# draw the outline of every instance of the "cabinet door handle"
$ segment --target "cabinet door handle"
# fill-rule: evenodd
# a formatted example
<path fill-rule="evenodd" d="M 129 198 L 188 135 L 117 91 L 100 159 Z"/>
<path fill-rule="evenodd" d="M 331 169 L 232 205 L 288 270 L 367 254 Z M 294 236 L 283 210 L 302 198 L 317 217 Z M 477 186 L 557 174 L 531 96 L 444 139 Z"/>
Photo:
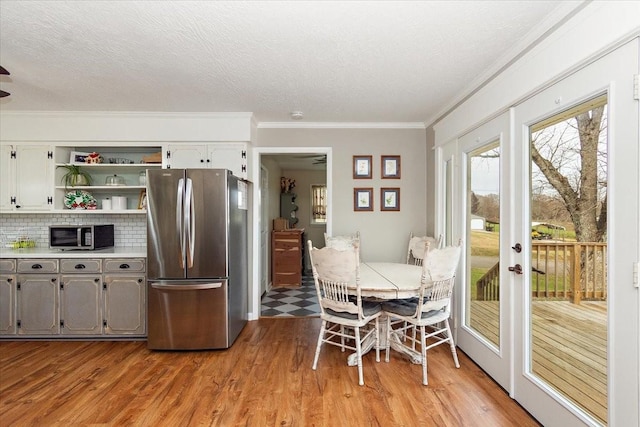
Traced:
<path fill-rule="evenodd" d="M 84 269 L 86 268 L 84 264 L 76 264 L 74 268 L 77 269 Z"/>
<path fill-rule="evenodd" d="M 123 264 L 122 264 L 118 267 L 121 269 L 128 269 L 131 267 L 127 264 L 125 263 Z"/>

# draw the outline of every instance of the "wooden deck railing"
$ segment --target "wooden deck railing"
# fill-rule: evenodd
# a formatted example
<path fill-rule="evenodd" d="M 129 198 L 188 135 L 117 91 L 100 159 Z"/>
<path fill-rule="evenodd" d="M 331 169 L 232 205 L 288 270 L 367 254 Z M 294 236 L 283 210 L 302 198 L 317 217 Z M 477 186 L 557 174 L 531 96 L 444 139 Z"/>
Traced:
<path fill-rule="evenodd" d="M 531 281 L 532 297 L 539 299 L 551 299 L 570 300 L 577 304 L 582 300 L 607 300 L 607 244 L 590 242 L 532 242 L 532 268 Z M 499 263 L 492 267 L 477 281 L 476 296 L 477 300 L 497 300 L 499 296 Z"/>

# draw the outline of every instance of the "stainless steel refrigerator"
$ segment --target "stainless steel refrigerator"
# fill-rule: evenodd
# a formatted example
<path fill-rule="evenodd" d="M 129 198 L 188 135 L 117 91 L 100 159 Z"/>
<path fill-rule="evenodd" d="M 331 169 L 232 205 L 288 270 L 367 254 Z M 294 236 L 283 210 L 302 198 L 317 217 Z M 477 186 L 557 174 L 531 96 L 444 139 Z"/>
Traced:
<path fill-rule="evenodd" d="M 148 348 L 159 350 L 187 350 L 222 349 L 230 347 L 246 324 L 248 284 L 246 183 L 224 169 L 164 169 L 147 171 L 147 250 L 148 292 Z"/>

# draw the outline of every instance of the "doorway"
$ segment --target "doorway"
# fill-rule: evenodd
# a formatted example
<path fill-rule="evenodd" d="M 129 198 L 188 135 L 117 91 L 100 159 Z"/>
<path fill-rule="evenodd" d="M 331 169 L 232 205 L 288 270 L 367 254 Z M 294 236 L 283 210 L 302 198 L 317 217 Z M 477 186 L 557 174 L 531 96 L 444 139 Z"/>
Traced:
<path fill-rule="evenodd" d="M 254 215 L 254 246 L 264 252 L 258 257 L 253 257 L 254 287 L 251 292 L 250 305 L 251 319 L 258 319 L 262 311 L 261 302 L 263 293 L 260 284 L 266 282 L 270 284 L 271 269 L 270 265 L 270 234 L 272 219 L 279 217 L 280 177 L 283 170 L 303 169 L 312 166 L 310 170 L 321 171 L 327 188 L 327 198 L 330 203 L 332 183 L 331 175 L 332 165 L 332 151 L 330 147 L 255 147 L 253 154 L 254 162 L 253 166 L 254 176 L 258 177 L 264 174 L 264 167 L 269 177 L 254 190 L 254 205 L 258 214 Z M 323 238 L 324 232 L 331 233 L 331 206 L 329 202 L 326 211 L 326 224 L 322 225 L 320 230 L 319 226 L 309 225 L 309 221 L 302 224 L 305 230 L 318 228 L 317 233 Z M 311 200 L 311 184 L 318 184 L 310 181 L 304 183 L 299 180 L 296 184 L 296 192 L 309 191 L 302 200 Z M 313 309 L 313 303 L 308 303 L 315 297 L 307 290 L 303 291 L 308 295 L 299 295 L 295 297 L 306 301 L 299 303 Z M 296 311 L 295 307 L 289 307 L 288 311 Z M 267 286 L 267 292 L 273 291 Z M 319 159 L 325 160 L 320 164 Z M 283 299 L 288 297 L 283 294 Z"/>

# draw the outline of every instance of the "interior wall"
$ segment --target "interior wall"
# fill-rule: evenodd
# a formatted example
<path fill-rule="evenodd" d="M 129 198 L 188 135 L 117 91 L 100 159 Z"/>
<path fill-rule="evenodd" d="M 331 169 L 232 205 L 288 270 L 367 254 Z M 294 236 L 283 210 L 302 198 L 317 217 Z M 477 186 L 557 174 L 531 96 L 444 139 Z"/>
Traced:
<path fill-rule="evenodd" d="M 306 240 L 311 240 L 314 246 L 319 248 L 324 247 L 324 233 L 326 229 L 326 224 L 311 224 L 311 184 L 326 184 L 326 171 L 294 170 L 296 169 L 282 169 L 282 176 L 296 180 L 296 187 L 292 190 L 296 195 L 296 204 L 298 207 L 297 215 L 298 221 L 296 228 L 303 228 L 305 231 L 305 248 L 306 246 Z M 308 257 L 305 257 L 305 270 L 309 272 L 310 268 Z"/>
<path fill-rule="evenodd" d="M 349 234 L 360 230 L 362 242 L 362 258 L 368 261 L 402 262 L 405 258 L 409 232 L 425 230 L 427 226 L 427 181 L 425 128 L 348 128 L 343 129 L 315 128 L 259 128 L 255 146 L 272 147 L 331 147 L 332 153 L 333 188 L 329 189 L 329 203 L 331 207 L 332 235 Z M 401 159 L 401 179 L 381 179 L 381 155 L 399 155 Z M 400 188 L 400 211 L 380 211 L 380 191 L 382 187 Z M 353 179 L 353 159 L 354 155 L 372 155 L 372 179 Z M 353 196 L 354 188 L 373 188 L 373 211 L 354 211 Z"/>
<path fill-rule="evenodd" d="M 426 215 L 426 226 L 427 234 L 434 236 L 441 233 L 436 233 L 435 228 L 435 220 L 436 204 L 435 193 L 436 174 L 435 159 L 433 155 L 435 144 L 435 133 L 433 127 L 428 127 L 425 132 L 426 144 L 426 167 L 427 173 L 426 180 L 426 186 L 429 190 L 426 195 L 426 203 L 427 205 L 426 212 L 434 214 Z"/>
<path fill-rule="evenodd" d="M 262 167 L 263 165 L 268 172 L 268 217 L 270 220 L 280 216 L 279 210 L 280 178 L 282 175 L 281 167 L 273 160 L 268 158 L 268 156 L 263 156 L 261 161 Z M 271 221 L 268 226 L 270 232 L 273 230 L 273 222 Z"/>

